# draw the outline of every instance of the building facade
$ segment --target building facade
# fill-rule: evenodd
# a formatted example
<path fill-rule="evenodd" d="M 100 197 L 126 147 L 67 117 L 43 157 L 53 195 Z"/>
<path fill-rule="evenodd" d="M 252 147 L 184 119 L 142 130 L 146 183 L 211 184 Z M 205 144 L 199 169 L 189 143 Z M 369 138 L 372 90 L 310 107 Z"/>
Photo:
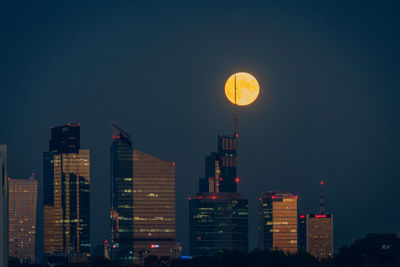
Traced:
<path fill-rule="evenodd" d="M 218 152 L 212 153 L 205 160 L 205 176 L 199 179 L 199 192 L 196 197 L 189 198 L 189 223 L 190 255 L 194 256 L 205 255 L 214 255 L 225 250 L 239 250 L 244 252 L 248 252 L 248 201 L 242 198 L 237 192 L 237 185 L 239 181 L 237 174 L 237 136 L 219 135 L 217 140 L 218 142 Z"/>
<path fill-rule="evenodd" d="M 280 250 L 286 253 L 297 253 L 297 196 L 289 193 L 284 193 L 270 192 L 268 193 L 263 193 L 259 201 L 259 249 Z"/>
<path fill-rule="evenodd" d="M 299 215 L 299 240 L 303 240 L 299 245 L 299 250 L 304 251 L 310 254 L 319 259 L 321 259 L 333 257 L 333 215 L 328 213 L 322 213 L 318 214 Z"/>
<path fill-rule="evenodd" d="M 181 249 L 176 240 L 175 193 L 175 164 L 158 158 L 138 150 L 134 149 L 133 154 L 133 169 L 134 223 L 133 230 L 135 256 L 139 261 L 143 262 L 144 257 L 148 255 L 156 256 L 160 258 L 174 258 L 180 255 Z"/>
<path fill-rule="evenodd" d="M 112 143 L 110 156 L 111 186 L 111 259 L 118 260 L 124 262 L 132 262 L 134 258 L 133 225 L 134 213 L 133 204 L 134 206 L 133 193 L 133 150 L 130 136 L 117 126 L 112 123 Z"/>
<path fill-rule="evenodd" d="M 241 198 L 239 194 L 219 193 L 217 194 L 203 194 L 189 200 L 189 208 L 190 226 L 189 224 L 190 255 L 194 256 L 203 255 L 215 255 L 226 250 L 239 250 L 246 253 L 248 252 L 248 201 Z"/>
<path fill-rule="evenodd" d="M 44 215 L 44 253 L 49 255 L 54 254 L 60 254 L 72 256 L 81 255 L 88 255 L 90 252 L 90 150 L 80 148 L 80 124 L 68 124 L 60 127 L 52 127 L 51 132 L 51 138 L 49 142 L 49 151 L 44 152 L 43 161 L 43 165 Z"/>
<path fill-rule="evenodd" d="M 9 179 L 8 189 L 9 195 L 8 207 L 9 221 L 9 256 L 11 257 L 18 258 L 21 262 L 34 263 L 35 257 L 35 245 L 36 225 L 37 203 L 37 191 L 38 181 L 33 176 L 27 179 Z"/>
<path fill-rule="evenodd" d="M 0 144 L 0 266 L 4 266 L 7 267 L 8 263 L 8 221 L 7 217 L 8 213 L 8 197 L 7 199 L 8 193 L 8 187 L 7 164 L 7 145 L 3 144 Z"/>

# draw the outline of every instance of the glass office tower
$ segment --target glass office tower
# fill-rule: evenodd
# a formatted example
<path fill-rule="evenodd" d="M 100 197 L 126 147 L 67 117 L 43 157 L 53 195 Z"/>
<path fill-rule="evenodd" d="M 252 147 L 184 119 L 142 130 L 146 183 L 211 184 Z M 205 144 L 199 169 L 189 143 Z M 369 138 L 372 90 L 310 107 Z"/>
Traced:
<path fill-rule="evenodd" d="M 287 253 L 297 253 L 297 196 L 289 193 L 284 193 L 270 192 L 268 193 L 263 193 L 259 201 L 259 249 L 274 249 L 283 251 Z"/>
<path fill-rule="evenodd" d="M 317 214 L 313 214 L 299 215 L 299 239 L 303 241 L 299 245 L 299 250 L 305 251 L 310 254 L 319 259 L 333 257 L 333 215 L 328 213 L 321 213 Z"/>
<path fill-rule="evenodd" d="M 205 255 L 214 255 L 225 250 L 240 250 L 244 252 L 248 252 L 248 201 L 242 198 L 237 192 L 237 184 L 239 180 L 237 176 L 237 136 L 218 135 L 218 152 L 212 153 L 205 160 L 205 177 L 199 178 L 199 192 L 195 198 L 189 198 L 189 221 L 190 255 L 194 256 Z"/>
<path fill-rule="evenodd" d="M 190 251 L 190 255 L 194 256 L 203 255 L 213 255 L 226 250 L 238 250 L 248 253 L 248 201 L 241 198 L 239 194 L 220 193 L 218 194 L 203 194 L 189 200 L 189 213 L 190 223 L 189 227 Z"/>
<path fill-rule="evenodd" d="M 44 152 L 43 161 L 44 217 L 44 252 L 46 255 L 55 254 L 61 254 L 69 256 L 80 255 L 88 255 L 90 252 L 90 150 L 80 148 L 80 124 L 69 124 L 58 127 L 52 127 L 51 132 L 51 138 L 49 141 L 49 151 Z"/>
<path fill-rule="evenodd" d="M 156 256 L 160 258 L 173 258 L 180 255 L 180 247 L 175 240 L 176 235 L 175 212 L 175 164 L 158 158 L 149 154 L 134 149 L 133 154 L 133 175 L 134 217 L 133 235 L 135 255 L 140 262 L 143 262 L 144 257 L 148 255 Z"/>
<path fill-rule="evenodd" d="M 9 256 L 12 257 L 17 258 L 22 262 L 34 263 L 35 251 L 36 216 L 37 208 L 37 191 L 38 181 L 33 176 L 26 179 L 9 179 L 9 200 L 8 204 L 9 208 L 8 210 L 9 218 Z"/>
<path fill-rule="evenodd" d="M 111 149 L 110 159 L 111 183 L 111 240 L 112 248 L 111 255 L 112 259 L 118 260 L 124 262 L 132 262 L 134 258 L 133 225 L 133 206 L 134 202 L 133 195 L 133 152 L 132 143 L 129 135 L 113 123 L 112 126 L 113 138 Z"/>
<path fill-rule="evenodd" d="M 8 221 L 7 217 L 8 213 L 8 207 L 7 205 L 8 201 L 7 197 L 8 187 L 7 164 L 7 145 L 3 144 L 0 144 L 0 266 L 4 266 L 7 267 L 8 263 Z"/>

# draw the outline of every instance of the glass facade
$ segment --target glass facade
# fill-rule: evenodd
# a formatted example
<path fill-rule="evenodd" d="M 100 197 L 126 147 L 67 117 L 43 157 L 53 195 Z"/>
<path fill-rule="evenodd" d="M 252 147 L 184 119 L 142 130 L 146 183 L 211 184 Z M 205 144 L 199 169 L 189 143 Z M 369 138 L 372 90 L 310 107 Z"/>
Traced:
<path fill-rule="evenodd" d="M 132 143 L 128 134 L 114 124 L 112 124 L 113 136 L 112 135 L 113 140 L 111 148 L 110 160 L 111 182 L 111 240 L 112 248 L 111 255 L 112 259 L 118 260 L 124 262 L 132 262 L 134 257 L 133 226 L 134 211 L 133 206 L 134 202 L 133 197 L 133 154 Z"/>
<path fill-rule="evenodd" d="M 328 213 L 322 213 L 318 214 L 299 215 L 299 225 L 303 226 L 299 230 L 299 239 L 306 241 L 302 244 L 301 249 L 306 251 L 310 254 L 317 258 L 321 259 L 331 257 L 333 257 L 333 215 Z"/>
<path fill-rule="evenodd" d="M 8 201 L 7 195 L 8 189 L 7 163 L 7 145 L 3 144 L 0 144 L 0 266 L 4 266 L 7 267 L 8 261 L 8 218 L 7 220 L 8 207 L 7 205 Z"/>
<path fill-rule="evenodd" d="M 240 250 L 244 252 L 248 252 L 248 201 L 242 198 L 237 192 L 237 184 L 239 180 L 237 176 L 237 136 L 218 135 L 218 152 L 214 152 L 205 158 L 205 177 L 199 178 L 199 192 L 195 198 L 189 199 L 190 249 L 190 255 L 194 256 L 205 255 L 214 255 L 225 250 Z"/>
<path fill-rule="evenodd" d="M 133 152 L 133 186 L 134 208 L 134 244 L 135 256 L 139 261 L 143 261 L 144 256 L 150 255 L 159 257 L 172 258 L 180 255 L 180 248 L 175 239 L 176 235 L 175 212 L 175 164 L 158 158 L 135 149 Z"/>
<path fill-rule="evenodd" d="M 259 249 L 274 249 L 283 251 L 287 253 L 297 253 L 297 196 L 287 193 L 282 193 L 270 192 L 268 193 L 263 193 L 259 201 Z"/>
<path fill-rule="evenodd" d="M 44 153 L 43 163 L 44 213 L 44 254 L 65 254 L 74 255 L 81 254 L 88 255 L 90 252 L 90 151 L 87 149 L 80 149 L 80 144 L 70 140 L 79 140 L 80 124 L 68 124 L 68 125 L 52 128 L 52 137 L 50 141 L 50 149 L 55 149 Z"/>
<path fill-rule="evenodd" d="M 9 256 L 20 259 L 20 261 L 34 263 L 35 249 L 36 218 L 37 204 L 37 188 L 38 182 L 32 176 L 28 179 L 8 179 L 9 191 L 8 213 L 9 215 Z"/>
<path fill-rule="evenodd" d="M 189 213 L 190 223 L 189 227 L 190 239 L 190 255 L 194 256 L 205 255 L 214 255 L 225 250 L 239 250 L 248 253 L 248 201 L 245 199 L 241 199 L 239 194 L 220 193 L 218 194 L 203 194 L 189 200 Z"/>

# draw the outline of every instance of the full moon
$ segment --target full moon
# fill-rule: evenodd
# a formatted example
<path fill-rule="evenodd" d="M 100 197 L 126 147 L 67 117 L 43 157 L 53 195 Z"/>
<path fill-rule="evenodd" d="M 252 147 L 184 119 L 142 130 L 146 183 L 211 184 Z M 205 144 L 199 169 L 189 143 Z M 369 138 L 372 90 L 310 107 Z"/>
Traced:
<path fill-rule="evenodd" d="M 259 85 L 256 79 L 251 74 L 243 72 L 239 72 L 230 76 L 225 85 L 225 94 L 229 101 L 236 105 L 243 106 L 248 105 L 255 101 L 259 94 Z M 236 92 L 236 97 L 234 96 Z"/>

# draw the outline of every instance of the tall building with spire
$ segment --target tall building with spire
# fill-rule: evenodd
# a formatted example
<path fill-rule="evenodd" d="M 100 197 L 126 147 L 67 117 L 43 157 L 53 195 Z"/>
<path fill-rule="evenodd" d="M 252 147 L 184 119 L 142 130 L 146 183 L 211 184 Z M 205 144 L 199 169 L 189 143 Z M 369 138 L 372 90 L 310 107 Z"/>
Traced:
<path fill-rule="evenodd" d="M 8 197 L 8 187 L 7 164 L 7 145 L 3 144 L 0 144 L 0 266 L 7 267 L 8 263 L 8 218 L 7 220 L 8 214 L 8 205 L 7 207 L 8 200 L 7 195 Z"/>
<path fill-rule="evenodd" d="M 244 252 L 248 252 L 248 201 L 242 198 L 237 191 L 237 185 L 239 181 L 237 173 L 237 133 L 232 136 L 224 135 L 218 135 L 218 152 L 212 153 L 205 160 L 205 177 L 199 178 L 199 192 L 196 197 L 189 198 L 189 223 L 190 255 L 194 256 L 203 255 L 214 255 L 225 250 L 240 250 Z"/>
<path fill-rule="evenodd" d="M 299 251 L 307 252 L 308 253 L 319 259 L 329 258 L 333 257 L 333 214 L 329 213 L 325 211 L 324 202 L 324 194 L 322 189 L 325 182 L 321 181 L 320 184 L 321 188 L 320 209 L 319 213 L 305 214 L 300 214 L 298 218 L 299 230 Z"/>
<path fill-rule="evenodd" d="M 111 241 L 112 251 L 111 255 L 112 259 L 118 260 L 124 262 L 132 262 L 134 258 L 133 223 L 134 217 L 134 211 L 133 207 L 134 203 L 133 190 L 133 148 L 131 139 L 129 135 L 112 122 L 112 142 L 110 154 L 111 208 Z"/>
<path fill-rule="evenodd" d="M 32 176 L 27 179 L 9 179 L 9 199 L 8 203 L 9 209 L 9 256 L 12 257 L 17 258 L 22 262 L 35 263 L 35 247 L 36 225 L 37 203 L 37 191 L 38 181 Z"/>
<path fill-rule="evenodd" d="M 90 150 L 80 148 L 80 124 L 69 124 L 51 128 L 51 138 L 49 141 L 49 151 L 43 153 L 43 185 L 44 197 L 43 201 L 44 207 L 44 251 L 45 255 L 58 254 L 69 256 L 82 255 L 89 255 L 90 251 Z"/>

